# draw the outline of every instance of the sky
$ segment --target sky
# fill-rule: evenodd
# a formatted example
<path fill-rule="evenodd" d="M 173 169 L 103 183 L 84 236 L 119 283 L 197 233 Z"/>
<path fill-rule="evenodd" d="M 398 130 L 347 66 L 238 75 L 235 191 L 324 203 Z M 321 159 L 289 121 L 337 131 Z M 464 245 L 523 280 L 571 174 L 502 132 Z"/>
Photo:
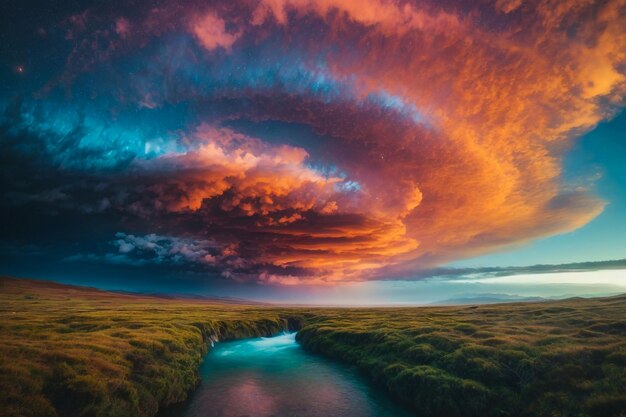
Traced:
<path fill-rule="evenodd" d="M 625 263 L 626 253 L 626 114 L 626 6 L 623 0 L 390 1 L 386 0 L 72 1 L 3 2 L 0 35 L 0 273 L 137 291 L 195 293 L 289 302 L 351 303 L 424 303 L 479 294 L 529 296 L 601 295 L 623 292 Z M 536 263 L 555 266 L 536 269 Z"/>

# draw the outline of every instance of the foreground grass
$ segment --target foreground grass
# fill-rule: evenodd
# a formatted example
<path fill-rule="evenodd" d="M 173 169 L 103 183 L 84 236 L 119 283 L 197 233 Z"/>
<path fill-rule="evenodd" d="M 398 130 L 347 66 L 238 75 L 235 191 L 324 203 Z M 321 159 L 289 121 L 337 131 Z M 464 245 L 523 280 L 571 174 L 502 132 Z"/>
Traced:
<path fill-rule="evenodd" d="M 42 282 L 0 278 L 0 417 L 33 416 L 68 417 L 107 416 L 153 416 L 159 408 L 183 400 L 198 381 L 198 366 L 213 338 L 218 340 L 276 334 L 286 328 L 301 328 L 297 338 L 305 348 L 352 364 L 398 399 L 411 405 L 423 417 L 472 416 L 605 417 L 626 416 L 626 297 L 555 302 L 461 307 L 365 309 L 292 309 L 126 295 Z"/>
<path fill-rule="evenodd" d="M 1 278 L 0 283 L 0 411 L 1 417 L 30 416 L 70 417 L 75 416 L 153 416 L 160 407 L 183 400 L 198 381 L 198 366 L 211 340 L 273 335 L 285 329 L 288 315 L 279 309 L 230 304 L 165 299 L 118 294 L 41 282 Z"/>
<path fill-rule="evenodd" d="M 355 365 L 372 380 L 385 388 L 398 399 L 412 406 L 419 416 L 472 416 L 597 417 L 626 416 L 626 295 L 614 298 L 569 300 L 556 302 L 459 307 L 327 311 L 314 319 L 298 333 L 298 340 L 308 349 Z"/>

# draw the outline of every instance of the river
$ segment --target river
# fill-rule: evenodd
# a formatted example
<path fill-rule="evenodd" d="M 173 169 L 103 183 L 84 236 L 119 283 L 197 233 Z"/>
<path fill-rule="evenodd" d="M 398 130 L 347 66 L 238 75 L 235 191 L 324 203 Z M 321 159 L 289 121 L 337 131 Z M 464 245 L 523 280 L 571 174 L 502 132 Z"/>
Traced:
<path fill-rule="evenodd" d="M 385 393 L 371 386 L 355 371 L 340 364 L 306 352 L 295 340 L 295 333 L 268 338 L 259 338 L 219 343 L 207 354 L 200 369 L 202 383 L 186 403 L 170 409 L 159 415 L 165 417 L 378 417 L 408 417 L 412 414 L 393 402 Z"/>

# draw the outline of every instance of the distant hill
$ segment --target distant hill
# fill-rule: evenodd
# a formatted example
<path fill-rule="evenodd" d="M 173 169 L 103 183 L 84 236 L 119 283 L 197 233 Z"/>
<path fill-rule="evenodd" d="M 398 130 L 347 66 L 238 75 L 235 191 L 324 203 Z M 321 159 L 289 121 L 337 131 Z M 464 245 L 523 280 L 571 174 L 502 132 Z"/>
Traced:
<path fill-rule="evenodd" d="M 493 304 L 517 302 L 537 302 L 548 301 L 549 299 L 536 296 L 534 297 L 526 297 L 517 295 L 499 294 L 479 294 L 470 296 L 447 299 L 434 302 L 430 305 L 437 305 L 448 306 L 459 305 L 482 304 Z"/>
<path fill-rule="evenodd" d="M 44 293 L 51 292 L 56 295 L 62 295 L 66 296 L 73 295 L 77 293 L 95 298 L 109 298 L 114 295 L 124 298 L 134 299 L 134 300 L 147 298 L 167 300 L 195 301 L 211 303 L 226 304 L 257 305 L 271 305 L 268 303 L 264 303 L 240 298 L 180 293 L 144 292 L 136 291 L 114 290 L 105 290 L 92 287 L 58 283 L 53 281 L 12 277 L 6 276 L 0 276 L 0 289 L 4 288 L 9 289 L 27 289 L 31 291 Z"/>

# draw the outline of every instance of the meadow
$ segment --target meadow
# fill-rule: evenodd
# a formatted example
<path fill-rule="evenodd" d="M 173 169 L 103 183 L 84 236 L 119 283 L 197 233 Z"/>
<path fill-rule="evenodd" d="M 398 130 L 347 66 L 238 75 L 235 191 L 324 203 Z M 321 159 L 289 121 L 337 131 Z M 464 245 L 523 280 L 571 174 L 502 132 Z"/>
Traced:
<path fill-rule="evenodd" d="M 375 383 L 384 387 L 397 399 L 411 406 L 419 416 L 445 417 L 449 416 L 488 417 L 494 416 L 563 417 L 626 417 L 626 295 L 611 298 L 579 299 L 546 302 L 454 307 L 424 308 L 372 309 L 328 312 L 310 321 L 297 335 L 297 339 L 308 350 L 338 359 L 357 367 Z"/>
<path fill-rule="evenodd" d="M 298 339 L 306 350 L 337 359 L 358 368 L 365 376 L 388 391 L 395 398 L 412 406 L 418 416 L 506 416 L 595 417 L 626 416 L 626 296 L 549 302 L 455 307 L 379 308 L 342 309 L 334 308 L 287 308 L 121 294 L 44 282 L 1 278 L 0 283 L 0 416 L 68 416 L 154 416 L 160 408 L 184 400 L 198 382 L 198 366 L 213 341 L 276 334 L 286 329 L 299 330 Z"/>
<path fill-rule="evenodd" d="M 198 382 L 198 366 L 212 341 L 271 335 L 281 332 L 290 326 L 287 316 L 278 309 L 240 305 L 121 294 L 44 282 L 1 278 L 0 286 L 0 417 L 50 417 L 99 416 L 142 417 L 155 415 L 160 407 L 183 401 Z"/>

